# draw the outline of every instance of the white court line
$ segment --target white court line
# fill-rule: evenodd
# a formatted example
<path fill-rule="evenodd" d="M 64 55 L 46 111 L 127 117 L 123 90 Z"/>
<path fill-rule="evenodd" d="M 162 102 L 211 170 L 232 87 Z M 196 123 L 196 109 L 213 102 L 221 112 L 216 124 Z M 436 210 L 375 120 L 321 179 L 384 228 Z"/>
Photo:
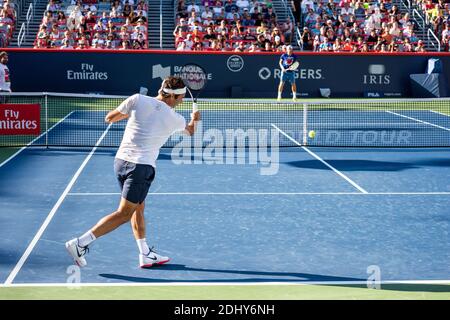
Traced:
<path fill-rule="evenodd" d="M 443 127 L 429 122 L 424 121 L 411 117 L 404 115 L 391 111 L 387 110 L 386 112 L 392 114 L 405 118 L 411 120 L 427 125 L 428 125 L 441 129 L 448 131 L 450 131 L 450 128 Z"/>
<path fill-rule="evenodd" d="M 17 264 L 11 272 L 5 282 L 5 284 L 11 284 L 31 253 L 37 243 L 57 211 L 72 187 L 91 158 L 99 145 L 106 135 L 112 124 L 110 123 L 99 139 L 94 147 L 78 169 L 54 206 L 41 226 Z"/>
<path fill-rule="evenodd" d="M 24 150 L 36 141 L 46 134 L 47 134 L 54 128 L 62 122 L 67 118 L 73 113 L 76 111 L 73 111 L 68 114 L 62 119 L 53 125 L 53 126 L 33 140 L 25 146 L 23 147 L 7 159 L 3 162 L 0 164 L 0 168 L 14 158 Z"/>
<path fill-rule="evenodd" d="M 333 171 L 342 178 L 344 179 L 361 192 L 364 193 L 369 193 L 344 174 L 332 166 L 313 152 L 307 148 L 303 146 L 297 141 L 284 132 L 280 129 L 274 124 L 270 124 L 276 129 L 283 135 L 307 152 L 312 156 L 321 162 L 326 166 Z"/>
<path fill-rule="evenodd" d="M 446 117 L 450 117 L 450 115 L 442 113 L 442 112 L 435 111 L 433 110 L 427 110 L 429 111 L 437 114 L 442 115 Z"/>
<path fill-rule="evenodd" d="M 448 192 L 369 192 L 365 193 L 357 192 L 168 192 L 148 193 L 148 196 L 165 196 L 176 195 L 174 196 L 183 195 L 212 195 L 210 196 L 221 195 L 225 196 L 227 195 L 238 196 L 259 195 L 263 196 L 268 195 L 360 195 L 358 196 L 365 195 L 450 195 L 450 191 Z M 122 194 L 117 192 L 95 193 L 88 193 L 68 193 L 67 196 L 117 196 Z"/>
<path fill-rule="evenodd" d="M 128 282 L 120 283 L 103 283 L 27 283 L 5 284 L 0 284 L 0 288 L 27 287 L 108 287 L 144 287 L 165 286 L 169 287 L 184 286 L 252 286 L 279 285 L 283 286 L 298 285 L 367 285 L 368 281 L 360 281 L 357 280 L 353 281 L 293 281 L 243 282 L 236 281 L 230 282 L 175 282 L 136 282 L 132 283 Z M 431 285 L 450 285 L 450 280 L 393 280 L 391 281 L 369 281 L 370 285 L 377 284 L 385 285 L 392 284 Z"/>

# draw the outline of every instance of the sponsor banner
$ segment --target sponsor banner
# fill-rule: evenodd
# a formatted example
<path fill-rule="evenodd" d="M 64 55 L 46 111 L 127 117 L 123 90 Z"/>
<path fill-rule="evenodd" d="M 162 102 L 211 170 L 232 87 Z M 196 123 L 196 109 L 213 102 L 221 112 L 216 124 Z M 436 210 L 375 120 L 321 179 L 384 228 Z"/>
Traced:
<path fill-rule="evenodd" d="M 232 97 L 234 92 L 241 92 L 243 97 L 276 98 L 281 74 L 278 54 L 251 55 L 234 53 L 228 54 L 183 54 L 171 52 L 156 52 L 148 51 L 144 53 L 116 52 L 67 51 L 61 52 L 15 50 L 10 52 L 10 69 L 14 71 L 13 87 L 15 92 L 54 92 L 95 93 L 128 95 L 139 91 L 141 87 L 148 88 L 148 95 L 156 95 L 163 78 L 179 73 L 182 67 L 188 63 L 198 64 L 207 72 L 208 83 L 201 96 L 205 98 Z M 440 58 L 444 74 L 450 74 L 450 56 L 416 55 L 319 55 L 296 53 L 301 64 L 295 73 L 298 97 L 321 97 L 324 90 L 330 93 L 329 97 L 362 97 L 366 96 L 393 97 L 411 97 L 410 74 L 426 73 L 429 59 Z M 290 97 L 290 88 L 285 85 L 284 97 Z M 46 78 L 41 75 L 51 74 Z"/>
<path fill-rule="evenodd" d="M 40 104 L 0 104 L 0 135 L 40 135 Z"/>

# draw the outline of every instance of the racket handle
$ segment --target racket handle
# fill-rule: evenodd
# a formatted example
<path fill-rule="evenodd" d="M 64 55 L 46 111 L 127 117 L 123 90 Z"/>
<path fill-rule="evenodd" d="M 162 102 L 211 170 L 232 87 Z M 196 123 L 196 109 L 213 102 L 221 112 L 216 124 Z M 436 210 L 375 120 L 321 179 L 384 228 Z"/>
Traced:
<path fill-rule="evenodd" d="M 198 107 L 197 103 L 193 102 L 192 107 L 192 109 L 194 113 L 198 111 Z"/>

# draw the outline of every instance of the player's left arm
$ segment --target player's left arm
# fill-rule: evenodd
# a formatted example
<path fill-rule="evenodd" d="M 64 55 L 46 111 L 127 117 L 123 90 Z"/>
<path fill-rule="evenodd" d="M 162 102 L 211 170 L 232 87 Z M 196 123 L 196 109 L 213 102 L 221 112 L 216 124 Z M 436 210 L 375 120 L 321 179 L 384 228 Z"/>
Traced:
<path fill-rule="evenodd" d="M 105 118 L 105 122 L 110 123 L 114 123 L 124 119 L 126 119 L 130 116 L 128 114 L 124 114 L 117 110 L 112 110 L 107 114 Z"/>
<path fill-rule="evenodd" d="M 105 122 L 110 123 L 114 123 L 124 119 L 128 119 L 130 112 L 134 109 L 137 104 L 139 100 L 139 94 L 134 94 L 125 100 L 115 109 L 111 111 L 107 114 L 105 118 Z"/>

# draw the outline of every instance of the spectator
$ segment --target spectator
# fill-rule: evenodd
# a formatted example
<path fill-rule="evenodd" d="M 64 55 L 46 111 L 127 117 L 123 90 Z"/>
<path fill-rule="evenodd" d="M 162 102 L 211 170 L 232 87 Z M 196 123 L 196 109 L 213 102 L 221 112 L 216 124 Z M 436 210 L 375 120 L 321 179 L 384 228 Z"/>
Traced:
<path fill-rule="evenodd" d="M 235 48 L 234 52 L 245 52 L 246 50 L 246 49 L 245 45 L 243 41 L 241 41 L 237 44 L 239 45 Z"/>
<path fill-rule="evenodd" d="M 188 13 L 186 5 L 184 0 L 179 0 L 177 7 L 177 18 L 183 18 L 187 19 L 188 17 Z"/>
<path fill-rule="evenodd" d="M 441 42 L 444 49 L 444 51 L 450 51 L 450 45 L 449 47 L 450 39 L 450 25 L 447 21 L 447 23 L 445 23 L 445 29 L 442 31 L 441 36 Z"/>
<path fill-rule="evenodd" d="M 253 20 L 252 19 L 250 14 L 249 13 L 248 9 L 244 9 L 244 13 L 242 17 L 242 25 L 246 27 L 254 26 L 255 25 L 255 21 Z"/>
<path fill-rule="evenodd" d="M 278 36 L 274 36 L 274 40 L 273 47 L 276 51 L 281 51 L 281 49 L 284 44 L 284 43 L 281 38 L 281 37 L 277 35 Z"/>
<path fill-rule="evenodd" d="M 248 9 L 250 4 L 248 0 L 238 0 L 236 1 L 236 5 L 240 10 L 242 13 L 245 8 L 247 8 Z"/>
<path fill-rule="evenodd" d="M 336 38 L 332 46 L 332 50 L 335 52 L 339 52 L 343 51 L 343 48 L 340 38 Z"/>
<path fill-rule="evenodd" d="M 201 18 L 199 17 L 198 16 L 196 11 L 194 10 L 191 11 L 191 16 L 189 17 L 188 24 L 189 26 L 193 26 L 195 21 L 200 22 L 201 22 Z"/>
<path fill-rule="evenodd" d="M 139 50 L 141 49 L 145 49 L 147 46 L 146 41 L 144 35 L 145 34 L 140 33 L 139 35 L 138 33 L 138 38 L 134 40 L 133 39 L 132 48 L 135 49 Z"/>
<path fill-rule="evenodd" d="M 235 19 L 236 16 L 238 20 L 240 17 L 239 12 L 238 14 L 238 10 L 233 8 L 232 10 L 231 8 L 231 12 L 227 12 L 225 18 L 230 21 L 231 20 Z"/>
<path fill-rule="evenodd" d="M 399 51 L 404 52 L 413 52 L 413 48 L 411 42 L 410 44 L 410 40 L 408 38 L 404 38 L 403 42 L 399 49 Z"/>
<path fill-rule="evenodd" d="M 346 37 L 345 42 L 342 48 L 342 51 L 350 52 L 353 51 L 353 46 L 351 42 L 351 39 Z"/>
<path fill-rule="evenodd" d="M 203 37 L 203 40 L 210 42 L 217 39 L 217 35 L 214 33 L 213 28 L 212 26 L 208 26 L 206 29 L 206 33 Z"/>
<path fill-rule="evenodd" d="M 266 41 L 265 44 L 264 48 L 260 51 L 265 52 L 273 52 L 272 45 L 273 44 L 269 41 Z"/>
<path fill-rule="evenodd" d="M 211 11 L 208 5 L 204 7 L 204 11 L 201 13 L 201 17 L 204 21 L 208 19 L 208 17 L 213 18 L 213 11 Z"/>
<path fill-rule="evenodd" d="M 189 49 L 187 49 L 186 44 L 184 41 L 181 41 L 176 49 L 176 51 L 189 51 Z"/>
<path fill-rule="evenodd" d="M 313 48 L 313 36 L 310 31 L 308 27 L 304 27 L 303 30 L 303 32 L 301 36 L 302 49 L 305 50 L 312 50 Z"/>
<path fill-rule="evenodd" d="M 125 18 L 129 17 L 130 14 L 133 9 L 131 5 L 127 4 L 125 4 L 123 10 L 122 14 Z"/>
<path fill-rule="evenodd" d="M 188 12 L 192 12 L 193 9 L 196 13 L 197 13 L 201 12 L 200 11 L 199 5 L 195 4 L 195 0 L 192 0 L 190 5 L 188 5 L 187 10 Z"/>
<path fill-rule="evenodd" d="M 424 45 L 423 40 L 418 40 L 417 45 L 417 46 L 415 49 L 414 48 L 415 52 L 426 52 L 426 50 Z"/>
<path fill-rule="evenodd" d="M 277 36 L 280 37 L 280 41 L 284 43 L 285 42 L 285 38 L 284 36 L 276 26 L 275 29 L 274 27 L 271 34 L 271 38 L 273 39 Z"/>
<path fill-rule="evenodd" d="M 327 37 L 325 37 L 321 43 L 319 45 L 318 51 L 321 52 L 327 52 L 332 50 L 332 47 L 331 47 Z"/>
<path fill-rule="evenodd" d="M 221 1 L 219 0 L 220 1 L 216 1 L 214 6 L 213 9 L 213 14 L 215 19 L 217 19 L 217 17 L 221 15 L 222 10 L 223 10 L 225 14 L 225 10 L 223 6 Z"/>
<path fill-rule="evenodd" d="M 256 41 L 256 37 L 252 32 L 251 28 L 247 28 L 243 36 L 243 40 L 252 42 Z"/>
<path fill-rule="evenodd" d="M 60 25 L 66 25 L 67 21 L 66 17 L 63 11 L 59 11 L 57 17 L 57 23 Z"/>
<path fill-rule="evenodd" d="M 173 32 L 174 37 L 175 37 L 179 34 L 180 30 L 183 34 L 184 33 L 189 31 L 189 27 L 186 22 L 185 18 L 181 18 L 175 28 Z"/>
<path fill-rule="evenodd" d="M 63 41 L 63 45 L 59 48 L 62 49 L 74 49 L 70 41 L 71 40 L 65 39 Z"/>
<path fill-rule="evenodd" d="M 233 0 L 227 0 L 227 1 L 224 7 L 227 14 L 232 12 L 234 8 L 235 12 L 239 11 L 239 7 L 235 4 L 234 5 Z"/>
<path fill-rule="evenodd" d="M 192 50 L 194 43 L 193 39 L 192 41 L 192 35 L 187 33 L 186 38 L 184 41 L 186 45 L 186 47 L 188 50 Z"/>

